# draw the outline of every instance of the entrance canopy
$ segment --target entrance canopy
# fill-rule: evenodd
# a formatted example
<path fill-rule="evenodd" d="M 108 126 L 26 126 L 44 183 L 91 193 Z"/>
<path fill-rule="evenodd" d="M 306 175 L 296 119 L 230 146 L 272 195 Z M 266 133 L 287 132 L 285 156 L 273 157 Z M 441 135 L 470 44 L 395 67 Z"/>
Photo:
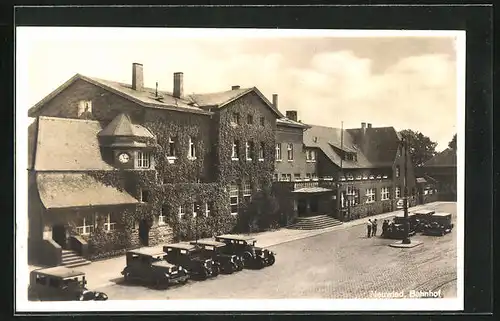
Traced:
<path fill-rule="evenodd" d="M 320 187 L 305 187 L 296 190 L 292 192 L 295 193 L 320 193 L 329 192 L 333 192 L 333 190 L 331 189 Z"/>
<path fill-rule="evenodd" d="M 121 191 L 112 186 L 108 186 L 87 174 L 81 173 L 37 173 L 37 185 L 41 201 L 46 209 L 78 207 L 84 207 L 104 205 L 134 204 L 139 201 L 124 191 Z"/>

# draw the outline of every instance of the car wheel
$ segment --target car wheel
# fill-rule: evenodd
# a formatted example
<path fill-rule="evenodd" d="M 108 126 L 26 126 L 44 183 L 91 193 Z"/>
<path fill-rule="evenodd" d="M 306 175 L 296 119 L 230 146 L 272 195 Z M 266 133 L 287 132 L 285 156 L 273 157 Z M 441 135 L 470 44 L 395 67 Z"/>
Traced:
<path fill-rule="evenodd" d="M 124 280 L 125 282 L 129 282 L 130 280 L 130 273 L 126 272 L 124 274 Z"/>
<path fill-rule="evenodd" d="M 275 256 L 272 254 L 270 254 L 268 258 L 268 266 L 272 266 L 275 262 Z"/>
<path fill-rule="evenodd" d="M 218 265 L 214 265 L 212 269 L 212 273 L 211 276 L 213 277 L 217 277 L 220 273 L 220 269 Z"/>
<path fill-rule="evenodd" d="M 228 274 L 231 274 L 237 270 L 237 264 L 233 263 L 227 263 L 224 268 L 224 272 Z"/>

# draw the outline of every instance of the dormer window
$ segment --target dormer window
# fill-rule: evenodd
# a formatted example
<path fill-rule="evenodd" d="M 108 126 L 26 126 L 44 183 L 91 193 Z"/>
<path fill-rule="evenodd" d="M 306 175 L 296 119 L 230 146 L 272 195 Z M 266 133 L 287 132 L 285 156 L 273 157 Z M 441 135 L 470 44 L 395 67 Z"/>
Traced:
<path fill-rule="evenodd" d="M 78 117 L 84 117 L 90 114 L 92 114 L 92 101 L 88 100 L 82 100 L 80 101 L 79 102 L 78 109 L 77 114 L 78 112 Z"/>
<path fill-rule="evenodd" d="M 357 161 L 357 154 L 352 152 L 345 152 L 344 155 L 344 160 L 351 161 Z"/>
<path fill-rule="evenodd" d="M 144 152 L 138 151 L 136 161 L 137 159 L 136 166 L 139 169 L 149 169 L 151 165 L 151 154 L 148 152 Z"/>

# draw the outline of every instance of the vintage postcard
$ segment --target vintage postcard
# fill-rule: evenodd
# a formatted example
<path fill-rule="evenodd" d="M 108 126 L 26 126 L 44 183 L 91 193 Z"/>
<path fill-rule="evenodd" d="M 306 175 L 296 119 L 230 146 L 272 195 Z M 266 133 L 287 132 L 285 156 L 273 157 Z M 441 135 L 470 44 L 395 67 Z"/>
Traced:
<path fill-rule="evenodd" d="M 459 310 L 463 308 L 464 239 L 465 31 L 415 31 L 122 28 L 18 27 L 16 31 L 16 301 L 18 311 L 234 311 Z"/>

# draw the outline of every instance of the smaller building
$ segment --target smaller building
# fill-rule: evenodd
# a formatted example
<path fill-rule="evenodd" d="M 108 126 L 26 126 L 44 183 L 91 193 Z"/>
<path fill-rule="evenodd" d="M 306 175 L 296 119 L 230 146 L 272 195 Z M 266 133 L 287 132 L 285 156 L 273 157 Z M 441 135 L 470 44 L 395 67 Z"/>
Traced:
<path fill-rule="evenodd" d="M 429 190 L 432 190 L 434 195 L 432 198 L 436 198 L 436 200 L 447 201 L 456 201 L 457 197 L 457 157 L 456 150 L 448 148 L 437 154 L 422 166 L 417 168 L 418 176 L 424 178 L 430 185 L 423 188 L 422 192 L 425 200 L 425 195 L 429 195 Z M 435 195 L 437 190 L 437 198 Z"/>

